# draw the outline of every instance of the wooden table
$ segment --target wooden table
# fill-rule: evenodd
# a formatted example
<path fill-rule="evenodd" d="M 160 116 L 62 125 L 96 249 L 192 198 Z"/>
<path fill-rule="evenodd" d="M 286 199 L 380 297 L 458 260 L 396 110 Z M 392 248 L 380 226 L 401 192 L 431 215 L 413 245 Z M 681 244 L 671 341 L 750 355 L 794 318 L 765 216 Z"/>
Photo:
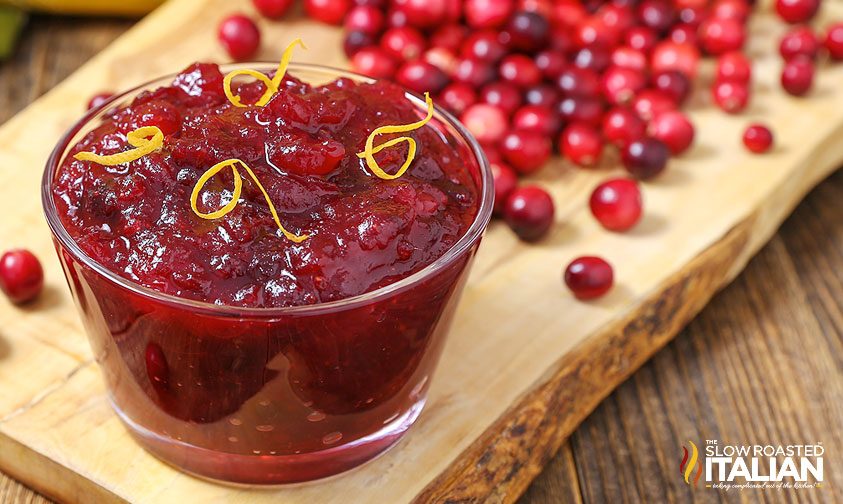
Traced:
<path fill-rule="evenodd" d="M 523 503 L 576 502 L 626 502 L 779 500 L 782 494 L 693 491 L 679 477 L 678 465 L 684 440 L 720 439 L 740 443 L 822 443 L 826 448 L 826 485 L 821 489 L 789 493 L 792 500 L 811 502 L 843 502 L 840 469 L 843 458 L 843 314 L 843 172 L 838 172 L 812 192 L 735 282 L 723 291 L 680 335 L 601 404 L 564 445 L 521 499 Z M 0 124 L 49 89 L 130 26 L 130 21 L 37 17 L 32 20 L 14 57 L 0 66 Z M 49 502 L 42 497 L 0 473 L 0 502 Z"/>

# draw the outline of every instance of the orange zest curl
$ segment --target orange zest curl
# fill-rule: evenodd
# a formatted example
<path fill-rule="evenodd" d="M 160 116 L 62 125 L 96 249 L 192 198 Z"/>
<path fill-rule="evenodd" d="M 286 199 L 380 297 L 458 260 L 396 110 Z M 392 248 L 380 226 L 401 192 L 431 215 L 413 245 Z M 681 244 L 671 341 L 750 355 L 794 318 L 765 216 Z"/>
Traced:
<path fill-rule="evenodd" d="M 421 128 L 429 122 L 433 116 L 433 102 L 428 93 L 424 94 L 427 107 L 427 114 L 425 118 L 417 122 L 405 125 L 386 125 L 376 128 L 368 137 L 363 152 L 357 154 L 358 158 L 365 159 L 368 167 L 373 174 L 384 180 L 392 180 L 401 177 L 406 171 L 414 159 L 417 149 L 416 141 L 412 137 L 404 136 L 395 138 L 374 147 L 374 138 L 381 134 L 400 133 L 409 132 Z M 395 174 L 391 175 L 383 170 L 374 159 L 374 155 L 382 150 L 402 142 L 406 142 L 408 146 L 408 157 Z"/>
<path fill-rule="evenodd" d="M 277 211 L 268 194 L 250 167 L 240 159 L 233 158 L 217 163 L 209 169 L 198 179 L 191 193 L 190 201 L 193 212 L 201 218 L 209 220 L 221 218 L 233 210 L 237 206 L 242 192 L 243 178 L 236 165 L 240 164 L 257 186 L 263 195 L 277 226 L 286 238 L 296 243 L 300 243 L 309 237 L 306 235 L 296 235 L 286 230 L 281 223 Z M 204 213 L 198 209 L 197 204 L 200 193 L 207 182 L 218 173 L 228 167 L 230 167 L 234 176 L 234 190 L 231 200 L 225 205 L 216 211 Z"/>
<path fill-rule="evenodd" d="M 308 49 L 299 37 L 290 43 L 283 53 L 274 77 L 271 79 L 264 74 L 255 70 L 249 69 L 239 69 L 228 73 L 224 78 L 223 85 L 223 89 L 226 96 L 233 105 L 237 107 L 247 107 L 241 101 L 239 95 L 235 95 L 231 89 L 232 81 L 235 77 L 242 75 L 253 77 L 261 82 L 265 85 L 266 89 L 255 105 L 261 107 L 265 106 L 278 91 L 286 72 L 296 45 L 300 45 L 303 49 Z"/>
<path fill-rule="evenodd" d="M 132 131 L 127 134 L 127 142 L 134 148 L 125 152 L 109 155 L 99 155 L 92 152 L 80 152 L 74 155 L 74 158 L 81 161 L 90 161 L 105 166 L 115 166 L 133 161 L 162 148 L 163 144 L 164 136 L 161 130 L 155 126 L 145 126 Z"/>

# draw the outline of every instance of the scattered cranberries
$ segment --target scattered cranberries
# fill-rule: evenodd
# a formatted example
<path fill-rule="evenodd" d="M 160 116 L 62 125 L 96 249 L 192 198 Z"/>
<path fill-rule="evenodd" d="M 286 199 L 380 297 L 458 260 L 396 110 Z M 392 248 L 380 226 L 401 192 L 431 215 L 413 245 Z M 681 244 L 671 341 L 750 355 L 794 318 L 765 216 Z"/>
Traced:
<path fill-rule="evenodd" d="M 733 114 L 738 113 L 745 109 L 748 104 L 750 95 L 747 83 L 724 81 L 715 82 L 712 92 L 715 103 L 725 112 Z"/>
<path fill-rule="evenodd" d="M 695 129 L 691 122 L 682 112 L 676 111 L 666 111 L 656 116 L 649 125 L 650 133 L 652 137 L 662 141 L 670 150 L 674 156 L 682 154 L 690 147 L 693 142 L 695 134 Z"/>
<path fill-rule="evenodd" d="M 232 59 L 239 61 L 247 60 L 253 58 L 259 49 L 260 43 L 260 32 L 253 20 L 246 16 L 241 14 L 234 14 L 223 19 L 218 28 L 218 39 Z"/>
<path fill-rule="evenodd" d="M 764 153 L 770 150 L 774 139 L 771 130 L 765 126 L 760 124 L 753 124 L 746 129 L 743 137 L 743 141 L 748 150 L 755 153 Z"/>
<path fill-rule="evenodd" d="M 800 26 L 792 29 L 782 37 L 779 48 L 781 56 L 786 60 L 790 60 L 797 56 L 804 56 L 811 59 L 815 59 L 819 50 L 820 44 L 817 37 L 810 27 Z"/>
<path fill-rule="evenodd" d="M 733 51 L 723 54 L 718 58 L 717 63 L 716 79 L 721 82 L 725 81 L 746 84 L 750 83 L 752 72 L 751 61 L 742 53 L 738 51 Z"/>
<path fill-rule="evenodd" d="M 501 142 L 500 147 L 501 153 L 506 161 L 518 172 L 522 174 L 530 174 L 541 168 L 549 159 L 551 152 L 551 141 L 543 135 L 531 132 L 521 131 L 513 131 L 506 135 Z"/>
<path fill-rule="evenodd" d="M 439 92 L 447 85 L 448 81 L 447 77 L 441 69 L 425 61 L 409 61 L 400 66 L 395 76 L 396 81 L 403 86 L 418 93 L 430 92 L 435 94 Z"/>
<path fill-rule="evenodd" d="M 786 62 L 783 68 L 781 76 L 781 83 L 784 90 L 794 96 L 801 96 L 807 93 L 811 88 L 813 84 L 814 72 L 814 64 L 810 59 L 804 56 L 798 56 Z"/>
<path fill-rule="evenodd" d="M 606 113 L 603 119 L 602 132 L 605 139 L 619 147 L 623 147 L 627 144 L 644 136 L 646 131 L 646 123 L 638 115 L 628 108 L 616 107 Z"/>
<path fill-rule="evenodd" d="M 572 123 L 563 130 L 560 140 L 560 149 L 566 158 L 580 166 L 589 167 L 595 165 L 599 161 L 603 148 L 603 144 L 599 131 L 590 125 L 582 123 Z"/>
<path fill-rule="evenodd" d="M 351 59 L 352 68 L 358 73 L 379 79 L 392 77 L 397 69 L 397 61 L 389 54 L 381 48 L 376 46 L 361 48 Z"/>
<path fill-rule="evenodd" d="M 498 107 L 483 103 L 478 103 L 468 107 L 461 117 L 461 121 L 479 142 L 486 144 L 493 144 L 501 140 L 507 132 L 508 122 L 505 113 Z"/>
<path fill-rule="evenodd" d="M 824 42 L 824 46 L 829 53 L 832 59 L 839 60 L 843 60 L 843 23 L 837 23 L 829 27 Z"/>
<path fill-rule="evenodd" d="M 590 208 L 592 213 L 604 228 L 613 231 L 625 231 L 635 226 L 640 219 L 643 207 L 641 192 L 637 182 L 627 178 L 615 178 L 602 183 L 596 187 L 590 198 Z"/>
<path fill-rule="evenodd" d="M 584 256 L 576 259 L 568 265 L 564 273 L 564 281 L 575 297 L 581 300 L 587 300 L 600 297 L 608 292 L 613 284 L 613 270 L 610 264 L 602 258 L 593 256 Z"/>
<path fill-rule="evenodd" d="M 426 42 L 422 34 L 416 29 L 409 27 L 395 27 L 387 30 L 381 37 L 380 44 L 383 49 L 392 56 L 404 61 L 414 60 L 420 56 L 426 47 Z"/>
<path fill-rule="evenodd" d="M 722 18 L 711 18 L 702 23 L 700 27 L 700 42 L 703 49 L 708 53 L 714 55 L 719 55 L 731 51 L 739 50 L 743 47 L 746 35 L 744 25 L 734 19 Z"/>
<path fill-rule="evenodd" d="M 252 0 L 252 3 L 262 16 L 272 19 L 277 19 L 282 17 L 287 13 L 294 2 L 293 0 Z"/>
<path fill-rule="evenodd" d="M 812 19 L 819 9 L 820 4 L 820 0 L 776 0 L 775 8 L 779 16 L 785 21 L 793 24 L 806 22 Z"/>
<path fill-rule="evenodd" d="M 526 186 L 514 189 L 506 200 L 503 210 L 504 219 L 517 236 L 525 241 L 535 241 L 543 237 L 551 227 L 554 219 L 554 206 L 552 198 L 544 189 L 536 186 Z"/>
<path fill-rule="evenodd" d="M 41 292 L 43 285 L 43 270 L 40 263 L 34 254 L 26 250 L 18 249 L 4 253 L 0 259 L 0 288 L 13 303 L 24 303 L 33 299 Z"/>
<path fill-rule="evenodd" d="M 622 151 L 621 159 L 626 170 L 635 177 L 643 180 L 647 180 L 655 177 L 665 170 L 670 156 L 670 151 L 666 144 L 659 140 L 652 138 L 645 138 L 629 143 Z"/>
<path fill-rule="evenodd" d="M 351 6 L 351 0 L 304 0 L 304 7 L 308 16 L 312 18 L 327 24 L 340 25 Z"/>

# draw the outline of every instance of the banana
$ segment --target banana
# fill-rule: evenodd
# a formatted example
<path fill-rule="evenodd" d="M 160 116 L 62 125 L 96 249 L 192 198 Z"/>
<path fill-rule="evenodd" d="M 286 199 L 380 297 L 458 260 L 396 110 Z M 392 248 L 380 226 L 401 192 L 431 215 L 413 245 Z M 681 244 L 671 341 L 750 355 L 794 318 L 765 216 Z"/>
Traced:
<path fill-rule="evenodd" d="M 10 5 L 26 11 L 40 11 L 60 14 L 138 16 L 148 13 L 163 2 L 163 0 L 0 0 L 0 8 L 4 5 Z"/>

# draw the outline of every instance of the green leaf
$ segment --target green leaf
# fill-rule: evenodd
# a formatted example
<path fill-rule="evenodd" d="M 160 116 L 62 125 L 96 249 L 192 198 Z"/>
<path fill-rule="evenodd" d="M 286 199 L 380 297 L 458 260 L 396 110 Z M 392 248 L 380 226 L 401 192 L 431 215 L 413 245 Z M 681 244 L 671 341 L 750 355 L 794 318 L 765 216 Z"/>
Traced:
<path fill-rule="evenodd" d="M 0 60 L 6 59 L 12 52 L 19 34 L 26 21 L 26 13 L 20 9 L 10 6 L 0 5 Z"/>

